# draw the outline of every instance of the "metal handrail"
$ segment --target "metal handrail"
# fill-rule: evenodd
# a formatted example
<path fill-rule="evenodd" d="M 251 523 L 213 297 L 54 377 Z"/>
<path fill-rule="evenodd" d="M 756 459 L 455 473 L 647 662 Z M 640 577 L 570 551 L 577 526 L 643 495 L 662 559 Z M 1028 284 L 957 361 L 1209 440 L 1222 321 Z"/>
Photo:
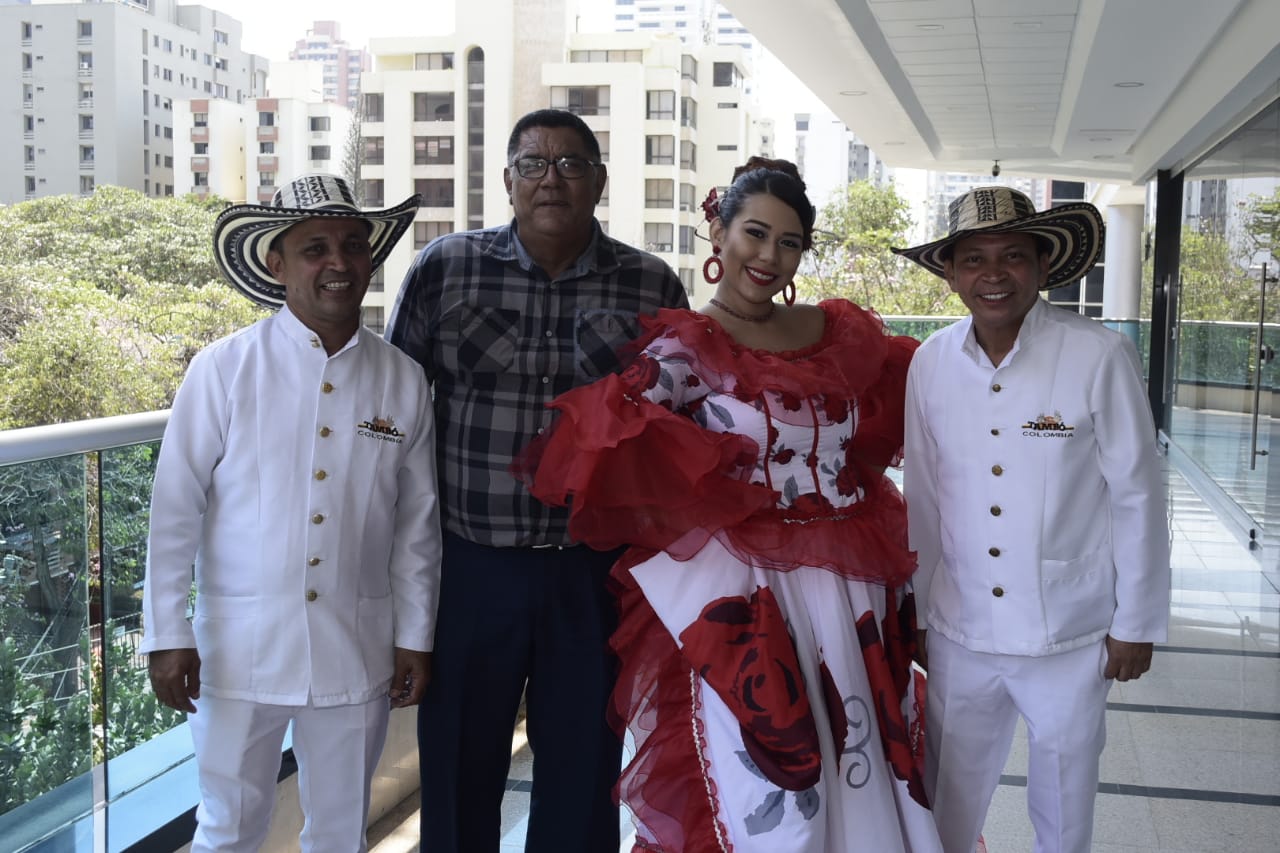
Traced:
<path fill-rule="evenodd" d="M 168 410 L 150 412 L 7 430 L 0 430 L 0 466 L 20 464 L 71 455 L 92 452 L 158 440 L 162 437 L 169 415 Z"/>

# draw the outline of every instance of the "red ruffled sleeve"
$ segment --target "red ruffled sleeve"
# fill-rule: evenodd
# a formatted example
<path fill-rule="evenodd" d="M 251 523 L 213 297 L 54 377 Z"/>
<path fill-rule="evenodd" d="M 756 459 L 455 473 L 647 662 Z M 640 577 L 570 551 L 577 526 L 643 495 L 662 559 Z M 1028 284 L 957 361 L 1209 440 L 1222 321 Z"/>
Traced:
<path fill-rule="evenodd" d="M 627 545 L 664 551 L 683 537 L 699 537 L 699 542 L 682 541 L 681 551 L 696 552 L 713 531 L 733 526 L 777 502 L 775 492 L 747 481 L 759 451 L 755 442 L 746 436 L 705 431 L 688 419 L 634 394 L 619 376 L 614 375 L 562 395 L 552 405 L 561 415 L 551 431 L 527 449 L 512 470 L 545 503 L 570 506 L 570 536 L 601 551 Z"/>

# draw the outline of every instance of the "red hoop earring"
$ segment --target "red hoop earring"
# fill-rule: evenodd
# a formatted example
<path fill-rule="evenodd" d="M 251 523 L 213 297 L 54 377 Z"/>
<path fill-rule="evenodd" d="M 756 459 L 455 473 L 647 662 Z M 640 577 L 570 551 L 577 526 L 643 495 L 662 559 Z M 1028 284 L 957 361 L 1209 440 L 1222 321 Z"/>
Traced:
<path fill-rule="evenodd" d="M 717 284 L 723 277 L 724 271 L 723 264 L 718 256 L 721 250 L 719 246 L 713 246 L 712 255 L 704 263 L 702 272 L 705 280 L 710 284 Z"/>
<path fill-rule="evenodd" d="M 796 287 L 793 279 L 783 288 L 783 300 L 787 306 L 793 306 L 796 300 Z"/>

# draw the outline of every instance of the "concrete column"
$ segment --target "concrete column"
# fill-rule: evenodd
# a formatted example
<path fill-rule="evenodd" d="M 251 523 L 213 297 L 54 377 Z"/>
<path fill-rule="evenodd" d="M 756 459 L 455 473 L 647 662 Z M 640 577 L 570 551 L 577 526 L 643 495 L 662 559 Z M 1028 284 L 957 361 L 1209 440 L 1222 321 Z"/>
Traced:
<path fill-rule="evenodd" d="M 1144 218 L 1144 206 L 1136 204 L 1109 205 L 1106 210 L 1105 265 L 1102 316 L 1108 319 L 1130 320 L 1139 318 L 1142 259 L 1142 229 Z"/>

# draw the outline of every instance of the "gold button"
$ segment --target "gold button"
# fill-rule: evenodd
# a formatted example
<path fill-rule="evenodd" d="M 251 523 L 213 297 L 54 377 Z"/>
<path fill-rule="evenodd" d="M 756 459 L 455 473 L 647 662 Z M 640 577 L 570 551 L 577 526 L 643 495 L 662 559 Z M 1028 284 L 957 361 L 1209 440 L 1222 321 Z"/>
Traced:
<path fill-rule="evenodd" d="M 313 567 L 317 565 L 321 562 L 320 558 L 314 556 L 308 559 L 308 565 Z"/>
<path fill-rule="evenodd" d="M 307 590 L 306 597 L 307 601 L 315 601 L 318 597 L 318 593 L 314 590 Z"/>
<path fill-rule="evenodd" d="M 995 547 L 991 547 L 988 551 L 989 555 L 993 557 L 998 557 L 1001 553 L 999 548 Z"/>
<path fill-rule="evenodd" d="M 327 478 L 327 472 L 322 469 L 315 472 L 315 479 L 322 481 Z"/>
<path fill-rule="evenodd" d="M 316 337 L 312 337 L 310 341 L 312 348 L 320 348 L 321 344 L 320 340 Z"/>
<path fill-rule="evenodd" d="M 313 515 L 311 521 L 312 519 L 313 524 L 321 524 L 324 520 L 325 516 L 322 514 L 316 513 L 318 514 Z"/>
<path fill-rule="evenodd" d="M 1002 587 L 997 586 L 993 588 L 992 593 L 994 597 L 1001 597 L 1004 595 L 1004 591 Z"/>
<path fill-rule="evenodd" d="M 994 476 L 1001 476 L 1003 472 L 1003 469 L 1001 465 L 997 464 L 992 466 L 991 470 Z"/>
<path fill-rule="evenodd" d="M 319 432 L 321 437 L 330 437 L 332 430 L 326 426 L 321 428 Z"/>
<path fill-rule="evenodd" d="M 324 382 L 321 387 L 322 392 L 327 394 L 332 392 L 334 390 L 334 386 L 328 382 Z"/>
<path fill-rule="evenodd" d="M 1002 508 L 997 505 L 995 505 L 990 508 L 991 515 L 996 516 L 1000 516 L 1002 512 Z"/>
<path fill-rule="evenodd" d="M 997 393 L 1001 391 L 1001 386 L 998 382 L 992 385 L 992 391 Z"/>
<path fill-rule="evenodd" d="M 992 436 L 997 436 L 1001 433 L 1000 432 L 998 428 L 992 428 L 990 431 Z"/>

